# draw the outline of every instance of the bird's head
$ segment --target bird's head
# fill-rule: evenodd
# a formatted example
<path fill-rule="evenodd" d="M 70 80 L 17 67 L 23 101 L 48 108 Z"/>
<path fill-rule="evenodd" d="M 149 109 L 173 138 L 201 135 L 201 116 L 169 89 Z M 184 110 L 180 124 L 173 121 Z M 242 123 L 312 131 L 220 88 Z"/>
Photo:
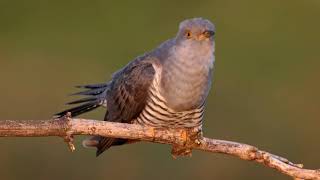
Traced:
<path fill-rule="evenodd" d="M 201 18 L 194 18 L 192 19 L 188 19 L 181 22 L 179 26 L 179 31 L 177 36 L 178 40 L 187 41 L 207 42 L 211 42 L 214 40 L 215 30 L 215 26 L 209 20 Z"/>

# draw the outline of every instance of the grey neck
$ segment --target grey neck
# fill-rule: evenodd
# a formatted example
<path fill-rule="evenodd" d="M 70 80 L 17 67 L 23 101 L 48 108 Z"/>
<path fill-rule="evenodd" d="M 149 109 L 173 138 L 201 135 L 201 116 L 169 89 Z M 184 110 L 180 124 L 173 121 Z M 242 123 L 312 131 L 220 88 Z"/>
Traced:
<path fill-rule="evenodd" d="M 203 103 L 208 94 L 211 84 L 211 76 L 214 60 L 214 44 L 208 41 L 208 42 L 199 43 L 189 42 L 177 43 L 177 45 L 169 48 L 167 56 L 163 62 L 162 60 L 163 69 L 162 67 L 161 86 L 161 93 L 167 101 L 169 107 L 178 111 L 184 111 L 199 108 Z"/>

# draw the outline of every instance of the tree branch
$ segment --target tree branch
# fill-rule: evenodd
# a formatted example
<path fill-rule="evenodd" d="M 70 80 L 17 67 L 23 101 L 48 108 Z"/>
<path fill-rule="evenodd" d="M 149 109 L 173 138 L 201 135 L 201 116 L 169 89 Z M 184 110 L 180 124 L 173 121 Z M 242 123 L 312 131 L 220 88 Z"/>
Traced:
<path fill-rule="evenodd" d="M 303 169 L 301 164 L 294 164 L 286 159 L 261 150 L 253 146 L 235 142 L 213 139 L 203 137 L 199 142 L 192 141 L 183 129 L 162 129 L 138 125 L 83 119 L 73 119 L 66 117 L 62 119 L 48 120 L 4 120 L 0 121 L 0 137 L 29 137 L 52 136 L 59 136 L 64 138 L 68 144 L 70 149 L 74 151 L 73 140 L 73 135 L 97 135 L 109 137 L 131 139 L 166 144 L 192 149 L 196 149 L 209 152 L 228 154 L 239 158 L 245 160 L 258 162 L 296 179 L 320 179 L 320 170 L 315 170 Z"/>

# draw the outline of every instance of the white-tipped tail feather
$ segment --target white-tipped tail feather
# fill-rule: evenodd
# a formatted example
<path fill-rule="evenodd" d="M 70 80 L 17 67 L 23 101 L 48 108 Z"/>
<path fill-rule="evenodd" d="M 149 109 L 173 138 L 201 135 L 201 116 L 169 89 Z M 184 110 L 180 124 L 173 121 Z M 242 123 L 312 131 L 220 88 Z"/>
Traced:
<path fill-rule="evenodd" d="M 96 148 L 98 146 L 99 142 L 99 137 L 95 136 L 91 136 L 93 137 L 89 137 L 82 141 L 82 143 L 83 147 L 88 148 Z"/>

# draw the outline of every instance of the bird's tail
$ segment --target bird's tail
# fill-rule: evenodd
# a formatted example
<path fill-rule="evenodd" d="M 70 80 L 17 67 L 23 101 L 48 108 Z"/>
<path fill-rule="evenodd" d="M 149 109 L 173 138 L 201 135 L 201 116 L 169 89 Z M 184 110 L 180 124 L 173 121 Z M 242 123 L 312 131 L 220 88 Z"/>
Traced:
<path fill-rule="evenodd" d="M 105 108 L 107 103 L 106 99 L 106 95 L 108 88 L 108 83 L 105 83 L 101 84 L 95 84 L 79 86 L 75 86 L 78 88 L 84 88 L 87 90 L 76 93 L 70 95 L 82 95 L 87 96 L 87 97 L 67 103 L 67 105 L 72 105 L 77 104 L 79 105 L 69 109 L 67 109 L 61 112 L 55 114 L 55 117 L 59 118 L 65 115 L 69 112 L 70 112 L 72 117 L 78 116 L 79 115 L 93 110 L 99 107 L 100 106 L 105 106 Z"/>
<path fill-rule="evenodd" d="M 122 145 L 126 143 L 127 143 L 128 140 L 126 139 L 112 138 L 97 136 L 93 136 L 86 139 L 82 142 L 82 145 L 87 148 L 97 148 L 96 155 L 97 156 L 98 156 L 106 150 L 110 148 L 111 146 Z"/>
<path fill-rule="evenodd" d="M 87 90 L 72 94 L 70 95 L 82 95 L 87 96 L 87 97 L 67 103 L 67 105 L 79 104 L 81 104 L 77 106 L 63 111 L 56 114 L 55 115 L 57 118 L 65 116 L 68 112 L 70 112 L 72 117 L 78 116 L 79 115 L 93 110 L 99 107 L 100 106 L 105 106 L 106 108 L 107 104 L 106 95 L 109 88 L 109 84 L 107 83 L 103 83 L 105 84 L 94 84 L 90 85 L 76 86 L 78 88 L 83 88 L 87 89 Z M 97 156 L 98 156 L 103 152 L 112 146 L 125 144 L 128 140 L 123 139 L 103 137 L 99 136 L 92 136 L 82 142 L 84 143 L 82 143 L 84 147 L 90 148 L 92 147 L 97 148 L 96 155 Z"/>

